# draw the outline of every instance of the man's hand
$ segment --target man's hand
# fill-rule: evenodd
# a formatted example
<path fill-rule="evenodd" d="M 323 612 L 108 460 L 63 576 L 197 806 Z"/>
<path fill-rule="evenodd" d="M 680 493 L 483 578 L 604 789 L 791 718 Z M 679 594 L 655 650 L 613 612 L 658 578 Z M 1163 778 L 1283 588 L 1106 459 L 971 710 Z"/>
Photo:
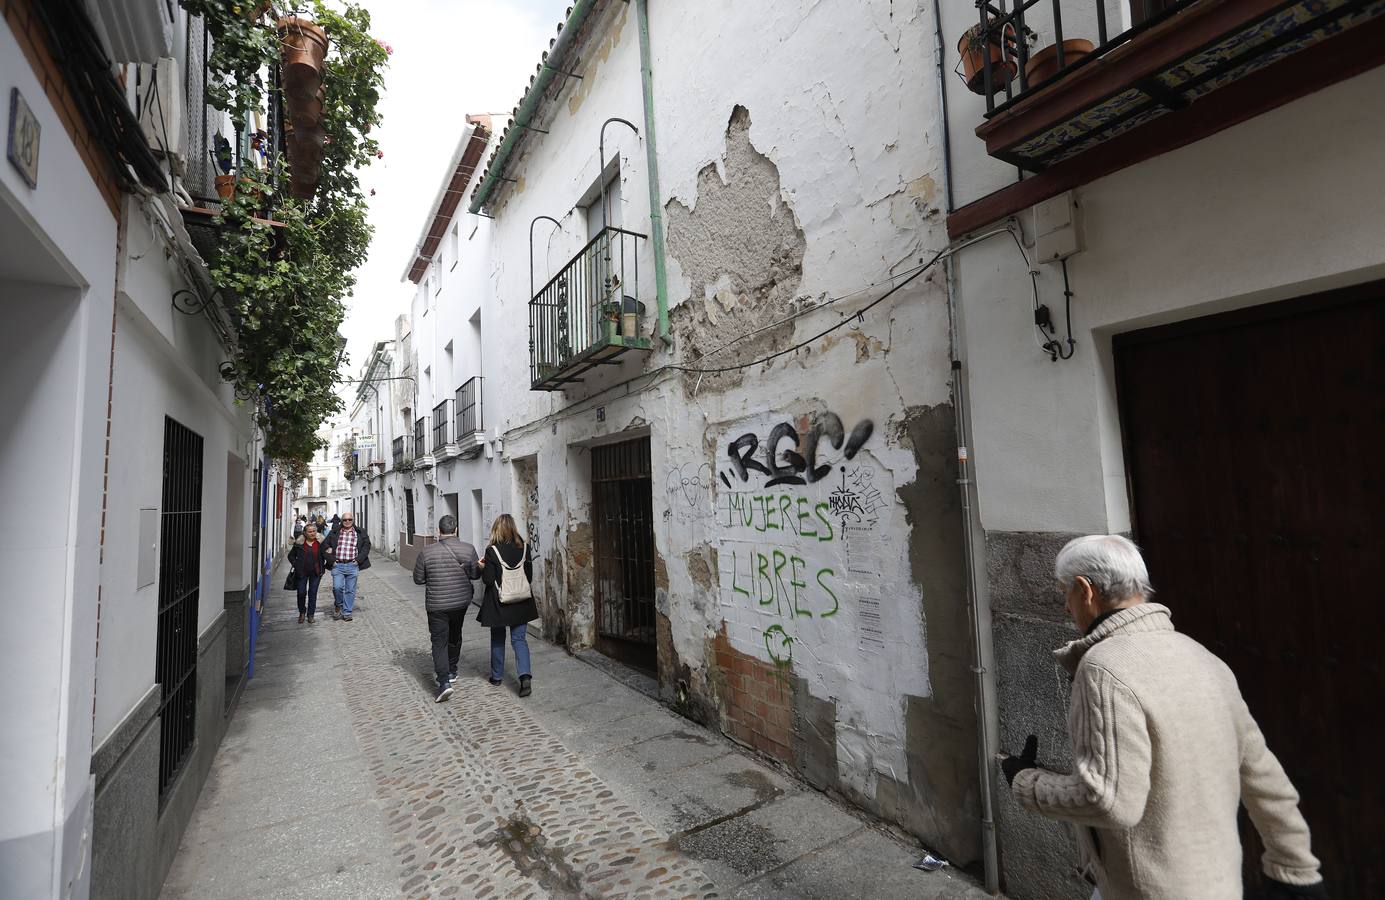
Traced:
<path fill-rule="evenodd" d="M 1001 767 L 1008 784 L 1013 785 L 1014 779 L 1018 773 L 1026 769 L 1037 768 L 1037 746 L 1038 740 L 1036 735 L 1030 734 L 1027 739 L 1022 752 L 1019 756 L 1008 755 L 1001 761 Z"/>
<path fill-rule="evenodd" d="M 1330 896 L 1327 890 L 1325 880 L 1309 885 L 1293 885 L 1265 877 L 1266 889 L 1264 896 L 1265 900 L 1325 900 L 1329 900 Z"/>
<path fill-rule="evenodd" d="M 479 558 L 476 564 L 478 568 L 484 568 L 486 562 L 484 556 Z"/>

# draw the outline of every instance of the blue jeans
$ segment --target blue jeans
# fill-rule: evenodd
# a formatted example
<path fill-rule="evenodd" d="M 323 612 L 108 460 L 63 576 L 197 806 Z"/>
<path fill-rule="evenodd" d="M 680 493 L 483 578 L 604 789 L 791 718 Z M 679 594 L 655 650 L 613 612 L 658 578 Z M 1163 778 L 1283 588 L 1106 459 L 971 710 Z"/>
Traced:
<path fill-rule="evenodd" d="M 298 611 L 311 616 L 315 615 L 319 587 L 322 575 L 318 574 L 299 575 L 297 589 Z"/>
<path fill-rule="evenodd" d="M 341 611 L 343 615 L 351 615 L 355 604 L 357 583 L 359 572 L 358 564 L 354 562 L 344 563 L 338 562 L 332 570 L 332 579 L 334 599 L 336 605 Z"/>
<path fill-rule="evenodd" d="M 527 642 L 527 623 L 510 627 L 510 638 L 515 657 L 516 670 L 517 676 L 527 676 L 531 674 L 530 652 Z M 491 670 L 490 677 L 492 681 L 499 681 L 503 679 L 505 656 L 505 626 L 491 628 Z"/>

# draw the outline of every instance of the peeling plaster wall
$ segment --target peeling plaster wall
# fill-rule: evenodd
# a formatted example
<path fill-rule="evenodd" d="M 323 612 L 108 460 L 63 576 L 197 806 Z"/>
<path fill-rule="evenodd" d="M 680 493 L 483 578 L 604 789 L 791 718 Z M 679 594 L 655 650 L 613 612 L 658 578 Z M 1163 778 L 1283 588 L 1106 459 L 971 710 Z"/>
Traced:
<path fill-rule="evenodd" d="M 674 342 L 645 356 L 631 354 L 562 393 L 529 392 L 527 358 L 511 353 L 502 379 L 488 382 L 488 400 L 531 505 L 544 563 L 545 630 L 577 648 L 593 644 L 590 446 L 647 433 L 651 435 L 660 689 L 674 707 L 794 766 L 810 781 L 900 824 L 961 865 L 979 857 L 972 706 L 949 399 L 946 298 L 940 270 L 918 279 L 852 324 L 771 362 L 718 377 L 661 373 L 632 384 L 617 384 L 666 364 L 735 366 L 807 340 L 885 291 L 879 285 L 944 246 L 933 96 L 930 15 L 887 0 L 845 5 L 816 2 L 657 5 L 650 14 Z M 585 244 L 584 215 L 571 207 L 597 182 L 597 139 L 603 120 L 618 115 L 643 126 L 634 10 L 611 2 L 575 81 L 560 89 L 529 136 L 491 212 L 489 280 L 501 314 L 493 332 L 505 346 L 528 347 L 527 300 Z M 650 214 L 642 139 L 615 124 L 606 130 L 608 153 L 619 155 L 623 226 L 645 233 Z M 653 258 L 643 246 L 638 296 L 654 311 Z M 735 338 L 801 311 L 807 315 L 725 348 Z M 530 221 L 540 214 L 561 220 L 535 228 L 533 272 L 528 267 Z"/>

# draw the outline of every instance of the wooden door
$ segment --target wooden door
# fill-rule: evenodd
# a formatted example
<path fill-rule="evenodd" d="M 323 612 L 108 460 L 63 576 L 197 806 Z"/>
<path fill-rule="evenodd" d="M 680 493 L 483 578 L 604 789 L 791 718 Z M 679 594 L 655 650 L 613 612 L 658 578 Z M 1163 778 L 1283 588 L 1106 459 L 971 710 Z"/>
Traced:
<path fill-rule="evenodd" d="M 1202 642 L 1232 666 L 1254 717 L 1300 793 L 1317 854 L 1336 897 L 1385 897 L 1385 856 L 1377 851 L 1385 831 L 1385 780 L 1377 770 L 1385 701 L 1380 622 L 1385 533 L 1385 283 L 1118 336 L 1115 342 L 1120 404 L 1136 538 L 1145 550 L 1158 599 L 1172 609 L 1175 626 Z M 1242 813 L 1248 884 L 1258 883 L 1261 846 Z"/>

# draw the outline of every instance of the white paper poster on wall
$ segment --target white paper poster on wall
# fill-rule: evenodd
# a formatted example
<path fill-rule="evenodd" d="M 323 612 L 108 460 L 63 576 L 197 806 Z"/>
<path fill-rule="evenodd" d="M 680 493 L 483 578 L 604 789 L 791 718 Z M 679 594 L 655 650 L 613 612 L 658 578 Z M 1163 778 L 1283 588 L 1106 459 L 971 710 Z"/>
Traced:
<path fill-rule="evenodd" d="M 858 649 L 863 653 L 875 655 L 885 649 L 884 627 L 880 599 L 862 596 L 858 601 L 858 621 L 857 625 Z"/>

